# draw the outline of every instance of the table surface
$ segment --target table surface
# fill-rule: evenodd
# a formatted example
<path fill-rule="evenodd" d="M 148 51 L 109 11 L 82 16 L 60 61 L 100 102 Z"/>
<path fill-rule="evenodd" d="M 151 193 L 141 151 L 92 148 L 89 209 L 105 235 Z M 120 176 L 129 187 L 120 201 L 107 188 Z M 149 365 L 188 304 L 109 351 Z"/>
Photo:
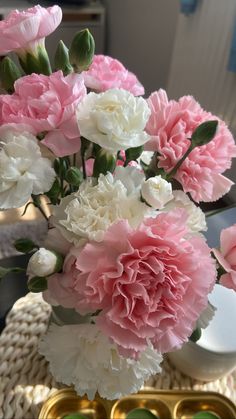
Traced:
<path fill-rule="evenodd" d="M 0 419 L 33 419 L 38 417 L 42 405 L 52 393 L 61 387 L 54 379 L 50 373 L 48 364 L 44 358 L 38 354 L 38 343 L 48 326 L 48 322 L 51 310 L 50 306 L 42 300 L 41 294 L 29 294 L 17 301 L 13 308 L 9 313 L 7 317 L 7 324 L 3 332 L 0 337 Z M 151 378 L 145 385 L 158 389 L 171 389 L 216 391 L 228 397 L 231 401 L 236 402 L 236 371 L 218 380 L 208 383 L 199 382 L 182 374 L 165 358 L 162 367 L 162 373 Z"/>

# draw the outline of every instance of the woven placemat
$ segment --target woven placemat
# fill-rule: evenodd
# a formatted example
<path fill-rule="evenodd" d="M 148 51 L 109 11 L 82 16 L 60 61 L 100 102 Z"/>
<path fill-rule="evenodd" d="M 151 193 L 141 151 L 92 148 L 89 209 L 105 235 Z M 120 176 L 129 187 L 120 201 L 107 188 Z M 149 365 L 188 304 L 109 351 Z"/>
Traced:
<path fill-rule="evenodd" d="M 44 358 L 38 354 L 38 343 L 41 336 L 46 331 L 51 310 L 50 306 L 43 300 L 40 294 L 30 294 L 18 300 L 8 315 L 7 320 L 7 324 L 0 338 L 0 419 L 37 419 L 43 403 L 47 398 L 61 386 L 55 382 L 49 371 L 48 364 Z M 157 389 L 187 389 L 212 391 L 216 391 L 231 399 L 235 403 L 236 401 L 236 371 L 216 381 L 204 384 L 190 378 L 182 374 L 170 364 L 167 358 L 164 359 L 162 373 L 150 379 L 146 384 Z"/>

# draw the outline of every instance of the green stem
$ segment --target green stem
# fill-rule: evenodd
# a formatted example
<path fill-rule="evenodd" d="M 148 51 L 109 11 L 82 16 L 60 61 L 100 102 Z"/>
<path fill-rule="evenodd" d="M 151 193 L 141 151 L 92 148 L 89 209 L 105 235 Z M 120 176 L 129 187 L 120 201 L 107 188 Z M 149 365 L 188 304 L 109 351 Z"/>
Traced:
<path fill-rule="evenodd" d="M 83 178 L 86 179 L 87 177 L 86 169 L 85 158 L 85 154 L 83 153 L 81 153 L 82 166 L 83 172 Z"/>
<path fill-rule="evenodd" d="M 60 186 L 61 198 L 65 197 L 64 196 L 64 183 L 62 175 L 60 175 Z"/>
<path fill-rule="evenodd" d="M 188 149 L 182 157 L 177 163 L 175 167 L 166 175 L 166 180 L 168 180 L 168 181 L 175 175 L 177 171 L 184 161 L 194 148 L 194 146 L 191 142 L 190 145 Z"/>
<path fill-rule="evenodd" d="M 34 206 L 37 208 L 46 220 L 48 223 L 48 218 L 46 214 L 41 205 L 40 196 L 38 195 L 33 195 L 32 193 L 32 198 Z"/>
<path fill-rule="evenodd" d="M 209 217 L 217 214 L 232 208 L 236 207 L 236 203 L 232 204 L 227 207 L 221 208 L 210 212 L 205 214 L 206 217 Z"/>
<path fill-rule="evenodd" d="M 73 156 L 73 166 L 76 167 L 76 152 Z"/>

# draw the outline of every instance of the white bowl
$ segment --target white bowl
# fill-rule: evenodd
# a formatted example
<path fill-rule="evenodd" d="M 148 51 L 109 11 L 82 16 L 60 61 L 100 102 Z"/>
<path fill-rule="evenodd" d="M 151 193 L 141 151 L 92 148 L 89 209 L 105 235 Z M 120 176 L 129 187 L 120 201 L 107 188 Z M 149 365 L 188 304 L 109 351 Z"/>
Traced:
<path fill-rule="evenodd" d="M 212 292 L 209 296 L 209 300 L 217 309 L 214 317 L 207 328 L 202 331 L 202 335 L 198 342 L 195 343 L 190 341 L 179 350 L 168 354 L 170 360 L 178 369 L 187 375 L 196 379 L 204 381 L 211 381 L 219 378 L 232 371 L 236 366 L 236 292 L 217 284 Z"/>

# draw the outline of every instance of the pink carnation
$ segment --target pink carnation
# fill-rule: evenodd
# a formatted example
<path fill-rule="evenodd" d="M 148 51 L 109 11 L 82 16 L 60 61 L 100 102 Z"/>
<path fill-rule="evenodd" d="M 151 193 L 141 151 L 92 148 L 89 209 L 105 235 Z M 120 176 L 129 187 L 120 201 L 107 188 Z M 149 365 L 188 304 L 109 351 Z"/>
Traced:
<path fill-rule="evenodd" d="M 60 7 L 56 5 L 48 8 L 44 8 L 39 5 L 24 11 L 15 10 L 10 13 L 5 20 L 0 21 L 1 44 L 0 49 L 0 55 L 5 55 L 12 51 L 32 49 L 33 44 L 43 39 L 54 31 L 60 23 L 62 18 L 62 12 Z"/>
<path fill-rule="evenodd" d="M 84 72 L 83 73 L 85 84 L 87 87 L 96 91 L 102 92 L 112 88 L 121 88 L 126 90 L 137 96 L 144 94 L 144 87 L 140 83 L 135 75 L 126 69 L 121 62 L 108 56 L 100 55 L 95 55 L 92 63 L 88 71 Z"/>
<path fill-rule="evenodd" d="M 218 131 L 213 140 L 209 143 L 203 146 L 195 148 L 184 161 L 174 177 L 180 182 L 185 192 L 189 192 L 196 202 L 203 201 L 208 202 L 216 200 L 228 192 L 233 183 L 221 174 L 231 166 L 231 159 L 236 156 L 236 147 L 232 135 L 224 122 L 210 113 L 203 110 L 193 97 L 189 96 L 184 96 L 177 101 L 173 100 L 168 101 L 168 98 L 164 90 L 153 92 L 147 101 L 152 112 L 146 128 L 147 132 L 151 135 L 151 139 L 145 146 L 146 150 L 154 151 L 158 151 L 160 154 L 158 166 L 162 168 L 167 172 L 171 171 L 187 150 L 190 144 L 189 139 L 198 125 L 208 120 L 219 120 Z"/>
<path fill-rule="evenodd" d="M 234 225 L 221 231 L 220 240 L 220 249 L 213 249 L 214 254 L 220 264 L 226 272 L 220 278 L 220 283 L 224 286 L 228 288 L 232 289 L 236 291 L 236 223 Z"/>
<path fill-rule="evenodd" d="M 46 132 L 46 135 L 42 143 L 52 150 L 55 155 L 60 157 L 72 154 L 76 152 L 80 149 L 80 136 L 75 116 L 75 109 L 77 105 L 86 94 L 86 89 L 84 85 L 83 79 L 80 75 L 72 74 L 64 77 L 62 72 L 58 71 L 49 76 L 33 74 L 18 79 L 15 83 L 15 92 L 11 95 L 0 95 L 0 124 L 7 123 L 18 123 L 30 125 L 34 134 L 36 135 L 42 132 Z"/>
<path fill-rule="evenodd" d="M 216 273 L 215 264 L 210 255 L 210 250 L 202 237 L 197 236 L 186 239 L 186 215 L 184 210 L 179 209 L 172 212 L 159 215 L 155 218 L 146 219 L 138 230 L 132 230 L 125 220 L 112 225 L 106 233 L 102 243 L 88 243 L 82 250 L 73 248 L 67 258 L 64 269 L 64 273 L 53 275 L 49 280 L 49 290 L 51 297 L 67 307 L 74 307 L 82 314 L 90 313 L 97 310 L 101 310 L 95 321 L 105 335 L 110 337 L 120 348 L 121 354 L 135 356 L 146 348 L 149 339 L 158 351 L 165 352 L 178 348 L 188 339 L 200 314 L 207 305 L 209 293 L 214 285 Z"/>

